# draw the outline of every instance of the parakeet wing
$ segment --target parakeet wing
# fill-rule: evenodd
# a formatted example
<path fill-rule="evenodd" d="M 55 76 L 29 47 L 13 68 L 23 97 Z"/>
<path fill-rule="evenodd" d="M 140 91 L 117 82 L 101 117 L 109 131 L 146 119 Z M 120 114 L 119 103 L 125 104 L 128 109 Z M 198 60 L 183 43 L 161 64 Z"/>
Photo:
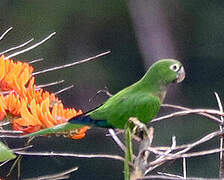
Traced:
<path fill-rule="evenodd" d="M 118 95 L 115 96 L 111 98 L 104 104 L 95 110 L 87 114 L 93 119 L 96 120 L 101 120 L 106 121 L 106 122 L 105 126 L 117 128 L 124 128 L 125 123 L 127 122 L 130 117 L 136 117 L 141 121 L 145 123 L 149 122 L 150 120 L 156 116 L 159 110 L 161 104 L 159 98 L 148 93 L 138 93 L 138 91 L 135 92 Z"/>

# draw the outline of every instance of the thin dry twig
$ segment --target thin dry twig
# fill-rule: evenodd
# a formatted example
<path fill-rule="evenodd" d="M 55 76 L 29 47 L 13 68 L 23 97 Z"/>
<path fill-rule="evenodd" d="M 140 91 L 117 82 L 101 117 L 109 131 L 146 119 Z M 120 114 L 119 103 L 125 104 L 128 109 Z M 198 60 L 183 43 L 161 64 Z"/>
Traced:
<path fill-rule="evenodd" d="M 41 88 L 52 86 L 60 84 L 66 81 L 64 80 L 59 80 L 61 81 L 57 81 L 45 84 L 39 85 L 36 87 L 40 89 Z"/>
<path fill-rule="evenodd" d="M 208 141 L 217 136 L 223 134 L 219 131 L 215 131 L 203 137 L 197 141 L 196 141 L 193 143 L 187 145 L 187 147 L 185 144 L 185 148 L 183 150 L 179 150 L 179 151 L 173 154 L 170 154 L 171 150 L 168 154 L 165 151 L 166 155 L 161 157 L 163 157 L 164 158 L 159 157 L 155 160 L 149 163 L 148 166 L 147 170 L 145 172 L 146 175 L 148 173 L 159 166 L 163 164 L 168 160 L 167 158 L 171 156 L 172 156 L 173 159 L 174 157 L 181 158 L 185 158 L 184 156 L 180 156 L 182 155 L 190 150 L 194 147 Z M 145 150 L 147 150 L 154 153 L 158 153 L 161 155 L 161 151 L 158 151 L 150 147 Z M 175 148 L 171 149 L 173 150 L 173 151 L 177 149 Z M 207 151 L 208 153 L 210 152 L 208 151 Z M 220 148 L 219 151 L 220 153 Z M 170 158 L 169 160 L 171 160 Z"/>
<path fill-rule="evenodd" d="M 4 134 L 0 134 L 0 138 L 12 138 L 19 139 L 24 138 L 26 137 L 13 135 Z"/>
<path fill-rule="evenodd" d="M 74 87 L 74 85 L 72 85 L 67 87 L 66 87 L 56 92 L 55 91 L 55 95 L 57 95 L 70 89 Z"/>
<path fill-rule="evenodd" d="M 0 129 L 0 133 L 5 134 L 20 134 L 24 132 L 22 131 L 8 130 L 6 130 Z"/>
<path fill-rule="evenodd" d="M 13 153 L 21 155 L 36 156 L 52 156 L 69 157 L 86 158 L 102 158 L 113 159 L 117 160 L 124 161 L 124 158 L 118 155 L 101 154 L 83 154 L 67 153 L 63 153 L 47 152 L 28 152 L 22 151 L 18 151 Z"/>
<path fill-rule="evenodd" d="M 89 99 L 89 102 L 91 102 L 94 98 L 98 96 L 99 94 L 104 93 L 109 97 L 112 97 L 113 96 L 109 91 L 107 87 L 106 87 L 103 89 L 98 90 L 94 96 Z"/>
<path fill-rule="evenodd" d="M 30 64 L 37 63 L 35 62 L 40 62 L 44 60 L 44 58 L 38 58 L 40 59 L 36 59 L 28 62 Z"/>
<path fill-rule="evenodd" d="M 173 174 L 161 172 L 157 172 L 157 174 L 166 176 L 176 178 L 183 178 L 185 177 Z"/>
<path fill-rule="evenodd" d="M 175 112 L 161 117 L 153 119 L 151 122 L 161 121 L 162 120 L 174 117 L 185 116 L 183 115 L 194 114 L 199 114 L 204 116 L 206 117 L 208 116 L 201 113 L 203 113 L 212 114 L 220 116 L 224 116 L 224 113 L 220 112 L 221 111 L 210 109 L 190 109 L 192 110 L 187 110 L 183 111 Z M 220 119 L 216 118 L 209 118 L 212 119 L 214 121 L 219 124 L 222 123 Z"/>
<path fill-rule="evenodd" d="M 110 129 L 108 130 L 111 136 L 115 142 L 121 149 L 124 153 L 125 151 L 125 146 L 120 140 L 117 136 L 113 129 Z"/>
<path fill-rule="evenodd" d="M 185 110 L 189 111 L 187 110 L 193 110 L 193 109 L 181 106 L 169 104 L 163 104 L 160 106 L 164 107 L 168 107 L 178 109 Z M 206 117 L 210 119 L 214 119 L 213 120 L 218 122 L 220 119 L 216 117 L 206 113 L 198 113 L 198 114 Z"/>
<path fill-rule="evenodd" d="M 32 49 L 36 48 L 37 47 L 42 44 L 48 40 L 57 33 L 55 32 L 52 33 L 44 39 L 37 43 L 25 49 L 12 54 L 4 58 L 4 59 L 8 59 L 18 55 L 26 52 L 31 50 Z"/>
<path fill-rule="evenodd" d="M 4 165 L 10 161 L 11 160 L 8 160 L 4 161 L 4 162 L 0 164 L 0 167 Z"/>
<path fill-rule="evenodd" d="M 0 55 L 3 54 L 7 53 L 14 50 L 18 49 L 25 46 L 34 40 L 34 38 L 31 39 L 22 44 L 8 49 L 4 51 L 0 52 Z"/>
<path fill-rule="evenodd" d="M 97 58 L 100 57 L 104 56 L 110 53 L 112 51 L 106 51 L 106 52 L 98 54 L 98 55 L 93 56 L 86 59 L 85 59 L 75 62 L 68 64 L 63 65 L 51 68 L 50 68 L 36 72 L 35 72 L 31 75 L 36 75 L 48 72 L 57 70 L 73 66 L 78 65 L 83 63 L 88 62 Z"/>
<path fill-rule="evenodd" d="M 13 27 L 11 27 L 7 29 L 0 37 L 0 41 L 5 37 L 7 33 L 13 29 Z"/>
<path fill-rule="evenodd" d="M 32 145 L 28 145 L 30 146 L 26 146 L 21 148 L 11 149 L 13 152 L 22 151 L 26 150 L 34 146 Z"/>
<path fill-rule="evenodd" d="M 183 158 L 183 176 L 186 180 L 187 176 L 187 171 L 186 162 L 186 158 Z"/>
<path fill-rule="evenodd" d="M 219 166 L 220 164 L 219 169 L 219 177 L 222 178 L 224 177 L 224 166 L 223 157 L 223 153 L 224 152 L 220 151 L 220 161 Z M 218 105 L 220 112 L 223 112 L 223 108 L 219 95 L 215 92 L 214 92 Z M 220 128 L 220 132 L 223 132 L 223 124 L 224 120 L 222 116 L 220 116 L 221 122 L 222 122 L 219 127 Z M 220 149 L 224 148 L 223 147 L 223 134 L 220 138 Z"/>
<path fill-rule="evenodd" d="M 172 177 L 165 175 L 150 175 L 148 176 L 143 177 L 140 179 L 135 179 L 138 180 L 145 180 L 154 179 L 158 179 L 173 180 L 217 180 L 217 178 L 206 178 L 190 177 L 186 178 L 180 177 Z"/>
<path fill-rule="evenodd" d="M 62 179 L 60 178 L 64 179 L 68 179 L 66 178 L 70 176 L 66 176 L 73 172 L 78 170 L 78 167 L 73 167 L 75 168 L 72 168 L 68 170 L 58 173 L 50 175 L 41 176 L 33 178 L 28 178 L 23 180 L 48 180 L 55 179 L 53 180 L 58 179 Z"/>
<path fill-rule="evenodd" d="M 174 135 L 172 138 L 172 143 L 171 147 L 164 152 L 165 153 L 160 154 L 160 155 L 157 159 L 153 161 L 155 163 L 154 167 L 150 167 L 154 165 L 149 165 L 153 162 L 150 162 L 147 166 L 149 167 L 146 167 L 145 174 L 145 175 L 152 170 L 159 166 L 163 164 L 165 162 L 162 160 L 166 159 L 167 155 L 173 151 L 175 149 L 176 145 L 176 138 Z M 149 148 L 151 147 L 147 148 L 147 150 L 151 149 Z"/>

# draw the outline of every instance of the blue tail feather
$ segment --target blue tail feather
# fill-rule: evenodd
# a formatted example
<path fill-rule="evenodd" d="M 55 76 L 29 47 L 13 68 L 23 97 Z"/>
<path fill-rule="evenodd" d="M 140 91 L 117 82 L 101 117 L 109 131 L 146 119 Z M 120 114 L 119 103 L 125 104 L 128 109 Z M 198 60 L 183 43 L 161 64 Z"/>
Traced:
<path fill-rule="evenodd" d="M 72 118 L 68 121 L 69 123 L 78 124 L 90 126 L 100 127 L 109 128 L 113 128 L 112 126 L 108 124 L 106 120 L 96 120 L 92 119 L 89 115 L 79 115 L 81 116 L 77 116 L 73 118 Z"/>

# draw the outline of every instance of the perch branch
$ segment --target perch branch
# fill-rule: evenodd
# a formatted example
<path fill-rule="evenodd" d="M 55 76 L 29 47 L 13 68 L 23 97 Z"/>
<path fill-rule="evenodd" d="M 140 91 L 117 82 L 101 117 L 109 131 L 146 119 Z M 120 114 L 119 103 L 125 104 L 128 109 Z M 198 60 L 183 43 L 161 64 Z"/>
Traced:
<path fill-rule="evenodd" d="M 67 153 L 63 153 L 47 152 L 28 152 L 22 151 L 18 151 L 13 153 L 21 155 L 36 156 L 54 156 L 69 157 L 86 158 L 102 158 L 113 159 L 117 160 L 124 161 L 124 158 L 118 155 L 101 154 L 81 154 Z"/>

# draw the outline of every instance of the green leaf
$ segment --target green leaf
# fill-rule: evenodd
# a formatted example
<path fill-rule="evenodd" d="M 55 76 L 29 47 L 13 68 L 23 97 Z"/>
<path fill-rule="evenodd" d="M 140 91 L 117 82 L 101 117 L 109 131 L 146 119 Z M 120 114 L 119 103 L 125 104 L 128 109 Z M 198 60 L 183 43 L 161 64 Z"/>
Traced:
<path fill-rule="evenodd" d="M 11 151 L 13 150 L 11 150 L 5 145 L 1 142 L 0 143 L 0 162 L 2 162 L 16 158 L 16 155 Z"/>

